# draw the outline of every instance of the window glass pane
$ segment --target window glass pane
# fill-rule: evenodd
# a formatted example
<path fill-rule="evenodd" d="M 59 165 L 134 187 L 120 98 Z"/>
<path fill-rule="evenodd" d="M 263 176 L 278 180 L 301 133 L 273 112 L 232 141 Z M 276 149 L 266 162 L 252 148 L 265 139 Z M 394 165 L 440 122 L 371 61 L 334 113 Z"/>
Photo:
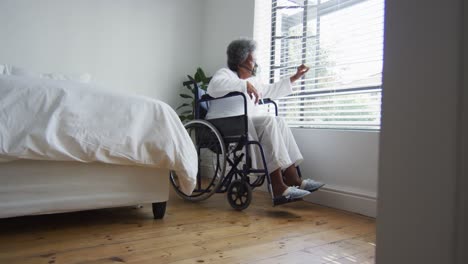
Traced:
<path fill-rule="evenodd" d="M 321 30 L 320 39 L 321 50 L 324 55 L 319 58 L 325 66 L 323 71 L 333 78 L 327 78 L 327 82 L 333 81 L 330 86 L 344 87 L 370 85 L 380 85 L 381 79 L 383 52 L 383 1 L 363 1 L 363 2 L 341 9 L 338 5 L 335 11 L 326 14 L 320 17 L 320 26 Z"/>
<path fill-rule="evenodd" d="M 269 78 L 269 82 L 276 82 L 284 78 L 288 78 L 296 72 L 297 66 L 303 63 L 310 67 L 309 72 L 302 79 L 295 82 L 293 86 L 293 94 L 279 100 L 279 110 L 291 126 L 338 128 L 380 129 L 380 120 L 381 82 L 383 58 L 384 0 L 256 0 L 266 4 L 262 5 L 271 10 L 271 20 L 255 24 L 264 26 L 260 31 L 256 25 L 256 35 L 265 40 L 266 31 L 271 33 L 271 41 L 268 46 L 261 43 L 260 47 L 268 47 L 268 51 L 260 51 L 259 61 L 268 64 L 269 74 L 262 74 L 261 78 Z"/>

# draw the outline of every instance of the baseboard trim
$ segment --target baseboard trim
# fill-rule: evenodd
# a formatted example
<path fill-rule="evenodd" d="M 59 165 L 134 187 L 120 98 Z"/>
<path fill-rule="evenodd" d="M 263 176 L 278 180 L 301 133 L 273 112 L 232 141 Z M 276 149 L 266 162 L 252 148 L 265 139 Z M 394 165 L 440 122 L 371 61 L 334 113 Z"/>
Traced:
<path fill-rule="evenodd" d="M 377 199 L 368 195 L 346 191 L 330 188 L 323 188 L 309 195 L 304 198 L 305 201 L 314 203 L 326 206 L 351 212 L 356 213 L 375 218 L 377 215 Z"/>
<path fill-rule="evenodd" d="M 305 201 L 329 207 L 347 211 L 360 214 L 371 217 L 376 218 L 377 214 L 377 198 L 376 198 L 370 194 L 365 194 L 351 191 L 347 191 L 336 188 L 326 186 L 315 192 L 303 198 Z M 267 192 L 266 183 L 262 186 L 255 189 L 257 190 Z"/>

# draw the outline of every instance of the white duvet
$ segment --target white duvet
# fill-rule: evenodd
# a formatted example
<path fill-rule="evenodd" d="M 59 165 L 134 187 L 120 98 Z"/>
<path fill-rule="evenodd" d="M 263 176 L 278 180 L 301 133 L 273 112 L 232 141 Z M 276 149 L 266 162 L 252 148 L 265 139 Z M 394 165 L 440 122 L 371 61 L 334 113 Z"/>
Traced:
<path fill-rule="evenodd" d="M 0 75 L 0 161 L 8 161 L 18 159 L 51 160 L 89 162 L 99 162 L 115 164 L 147 166 L 168 169 L 176 172 L 183 192 L 187 194 L 191 193 L 195 185 L 197 170 L 197 154 L 190 138 L 173 109 L 163 102 L 145 97 L 125 94 L 118 94 L 89 85 L 73 82 Z"/>

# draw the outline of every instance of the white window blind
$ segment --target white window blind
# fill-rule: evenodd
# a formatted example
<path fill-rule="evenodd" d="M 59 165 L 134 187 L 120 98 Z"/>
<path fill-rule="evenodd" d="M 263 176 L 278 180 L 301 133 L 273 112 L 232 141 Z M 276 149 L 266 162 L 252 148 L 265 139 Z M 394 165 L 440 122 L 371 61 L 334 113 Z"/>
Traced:
<path fill-rule="evenodd" d="M 288 78 L 296 72 L 297 66 L 303 63 L 311 68 L 304 77 L 293 84 L 293 94 L 278 101 L 280 115 L 284 117 L 290 126 L 301 127 L 359 129 L 380 129 L 381 89 L 383 54 L 384 0 L 256 0 L 254 39 L 258 41 L 257 59 L 261 67 L 260 77 L 267 82 L 274 82 L 284 78 Z"/>

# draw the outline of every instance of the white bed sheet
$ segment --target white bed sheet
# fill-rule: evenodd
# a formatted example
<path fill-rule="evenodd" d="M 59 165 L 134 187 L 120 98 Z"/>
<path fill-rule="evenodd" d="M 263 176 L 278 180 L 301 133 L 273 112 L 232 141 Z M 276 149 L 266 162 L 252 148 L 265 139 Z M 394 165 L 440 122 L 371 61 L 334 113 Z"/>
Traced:
<path fill-rule="evenodd" d="M 126 165 L 134 165 L 169 169 L 176 172 L 183 192 L 190 194 L 195 186 L 197 170 L 197 154 L 192 142 L 174 110 L 164 103 L 147 97 L 116 93 L 90 85 L 69 81 L 61 81 L 27 77 L 9 76 L 0 76 L 0 161 L 8 161 L 20 159 L 93 162 Z"/>

